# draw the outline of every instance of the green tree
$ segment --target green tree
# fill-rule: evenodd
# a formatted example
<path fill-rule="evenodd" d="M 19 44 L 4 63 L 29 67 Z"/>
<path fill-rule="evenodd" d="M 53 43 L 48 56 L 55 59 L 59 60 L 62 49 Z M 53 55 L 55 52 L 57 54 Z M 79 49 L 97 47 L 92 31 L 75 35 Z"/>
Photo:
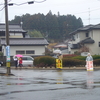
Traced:
<path fill-rule="evenodd" d="M 30 36 L 31 37 L 43 37 L 40 31 L 34 30 L 32 31 L 28 31 L 28 33 Z"/>
<path fill-rule="evenodd" d="M 40 34 L 41 32 L 43 36 L 49 40 L 53 40 L 62 41 L 67 38 L 69 38 L 69 33 L 83 26 L 83 22 L 82 22 L 81 18 L 77 18 L 73 15 L 60 15 L 59 11 L 58 14 L 59 15 L 52 14 L 52 12 L 50 11 L 46 14 L 48 15 L 40 14 L 40 13 L 32 15 L 28 14 L 27 14 L 20 16 L 15 16 L 15 19 L 14 19 L 8 22 L 11 24 L 20 24 L 21 20 L 23 23 L 23 25 L 22 26 L 24 30 L 35 30 L 37 31 L 37 35 L 36 33 L 37 36 L 39 30 Z M 41 36 L 39 35 L 38 35 L 39 37 Z"/>

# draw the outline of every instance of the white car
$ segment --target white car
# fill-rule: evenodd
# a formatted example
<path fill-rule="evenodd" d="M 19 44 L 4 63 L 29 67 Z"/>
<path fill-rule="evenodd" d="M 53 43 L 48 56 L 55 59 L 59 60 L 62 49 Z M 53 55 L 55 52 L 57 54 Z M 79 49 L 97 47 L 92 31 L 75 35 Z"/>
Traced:
<path fill-rule="evenodd" d="M 34 66 L 33 61 L 34 63 L 34 58 L 33 58 L 30 56 L 23 56 L 22 59 L 22 63 L 23 67 L 26 66 L 30 66 L 28 67 Z"/>

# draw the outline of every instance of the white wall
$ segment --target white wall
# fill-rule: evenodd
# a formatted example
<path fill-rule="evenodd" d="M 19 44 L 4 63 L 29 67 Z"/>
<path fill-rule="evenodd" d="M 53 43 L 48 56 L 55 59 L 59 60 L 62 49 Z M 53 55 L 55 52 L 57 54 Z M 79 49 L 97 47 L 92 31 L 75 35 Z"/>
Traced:
<path fill-rule="evenodd" d="M 80 33 L 76 33 L 74 36 L 75 41 L 72 41 L 73 44 L 76 44 L 82 40 L 86 39 L 86 36 L 84 32 L 78 32 Z"/>
<path fill-rule="evenodd" d="M 90 37 L 96 42 L 92 44 L 85 44 L 85 46 L 89 48 L 89 52 L 93 55 L 96 55 L 94 54 L 99 55 L 100 55 L 100 49 L 99 45 L 100 39 L 100 30 L 94 30 L 89 32 L 89 37 Z M 80 41 L 86 39 L 87 38 L 85 34 L 85 32 L 79 32 L 81 33 L 77 33 L 79 34 L 78 38 L 76 38 L 75 43 L 79 42 L 80 39 Z M 72 50 L 72 54 L 73 53 L 79 49 L 75 50 L 76 49 Z M 74 44 L 74 43 L 73 42 L 73 44 Z"/>
<path fill-rule="evenodd" d="M 22 33 L 8 33 L 10 34 L 9 38 L 23 38 L 23 37 Z"/>
<path fill-rule="evenodd" d="M 100 39 L 100 30 L 94 30 L 92 34 L 93 36 L 93 40 L 96 42 L 92 44 L 86 44 L 86 46 L 90 48 L 90 53 L 93 55 L 98 54 L 96 55 L 100 55 L 100 49 L 99 45 Z"/>
<path fill-rule="evenodd" d="M 16 55 L 16 51 L 19 50 L 34 50 L 35 52 L 36 53 L 32 55 L 44 55 L 45 50 L 45 46 L 10 46 L 10 56 Z M 4 46 L 4 56 L 6 56 L 6 50 Z"/>

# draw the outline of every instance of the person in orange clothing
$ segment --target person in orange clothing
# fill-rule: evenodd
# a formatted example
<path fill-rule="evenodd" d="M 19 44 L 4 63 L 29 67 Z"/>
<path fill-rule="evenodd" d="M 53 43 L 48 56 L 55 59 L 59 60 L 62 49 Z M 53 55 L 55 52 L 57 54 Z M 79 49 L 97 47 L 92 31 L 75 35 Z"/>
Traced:
<path fill-rule="evenodd" d="M 22 57 L 20 57 L 19 60 L 19 67 L 20 67 L 24 66 L 22 64 Z"/>

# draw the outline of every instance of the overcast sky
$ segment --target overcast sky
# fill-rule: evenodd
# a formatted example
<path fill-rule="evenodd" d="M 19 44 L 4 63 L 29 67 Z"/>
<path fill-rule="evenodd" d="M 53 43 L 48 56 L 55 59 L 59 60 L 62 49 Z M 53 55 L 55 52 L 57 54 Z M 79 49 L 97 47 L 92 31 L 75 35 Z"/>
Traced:
<path fill-rule="evenodd" d="M 10 20 L 14 19 L 15 15 L 19 16 L 23 16 L 21 15 L 28 13 L 32 15 L 34 14 L 41 13 L 45 14 L 46 15 L 51 9 L 52 13 L 52 14 L 56 14 L 56 16 L 59 11 L 60 15 L 65 15 L 69 14 L 74 15 L 78 18 L 80 17 L 82 20 L 84 25 L 93 24 L 99 24 L 100 22 L 100 0 L 46 0 L 45 2 L 39 3 L 29 4 L 31 5 L 27 4 L 24 4 L 19 6 L 15 5 L 11 6 L 8 6 L 8 16 L 9 20 Z M 5 21 L 5 10 L 3 9 L 1 9 L 5 6 L 1 4 L 5 3 L 4 2 L 4 0 L 0 0 L 0 23 L 4 23 Z M 8 0 L 9 3 L 14 3 L 19 4 L 24 3 L 29 1 L 33 1 L 31 0 Z M 42 0 L 33 0 L 36 1 L 44 1 Z"/>

